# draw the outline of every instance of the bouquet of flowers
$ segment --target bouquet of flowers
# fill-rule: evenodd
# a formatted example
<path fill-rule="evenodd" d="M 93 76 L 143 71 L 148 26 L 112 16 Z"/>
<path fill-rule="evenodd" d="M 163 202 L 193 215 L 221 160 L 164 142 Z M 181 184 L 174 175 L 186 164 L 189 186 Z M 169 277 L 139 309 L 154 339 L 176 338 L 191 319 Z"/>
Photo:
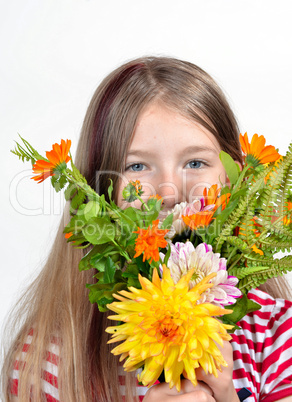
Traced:
<path fill-rule="evenodd" d="M 292 269 L 292 256 L 278 253 L 292 250 L 292 143 L 285 156 L 280 156 L 274 146 L 265 146 L 265 137 L 255 134 L 250 143 L 246 134 L 240 136 L 244 159 L 241 169 L 226 152 L 221 151 L 220 158 L 230 182 L 228 186 L 219 189 L 216 184 L 205 190 L 200 200 L 190 204 L 186 202 L 177 205 L 164 219 L 160 219 L 163 200 L 157 195 L 143 201 L 143 190 L 139 181 L 129 182 L 123 191 L 123 198 L 130 203 L 139 198 L 141 208 L 130 206 L 122 210 L 112 199 L 113 185 L 109 182 L 108 197 L 97 194 L 89 185 L 73 163 L 70 151 L 71 141 L 67 140 L 57 144 L 43 158 L 23 137 L 13 152 L 21 159 L 30 161 L 33 166 L 34 180 L 40 183 L 49 177 L 56 191 L 64 190 L 65 199 L 71 202 L 71 219 L 64 231 L 67 240 L 75 247 L 88 249 L 78 266 L 80 270 L 94 269 L 94 284 L 88 284 L 90 303 L 97 303 L 101 312 L 111 310 L 116 313 L 108 318 L 118 321 L 118 325 L 108 327 L 106 331 L 112 335 L 110 342 L 120 342 L 111 352 L 122 357 L 125 371 L 131 371 L 141 368 L 138 378 L 144 385 L 153 385 L 163 372 L 166 382 L 180 390 L 181 373 L 196 385 L 195 369 L 200 366 L 207 372 L 217 375 L 217 370 L 226 364 L 218 346 L 230 338 L 229 332 L 236 328 L 236 323 L 245 315 L 259 308 L 257 304 L 248 299 L 247 292 L 263 283 L 269 278 L 281 275 Z"/>

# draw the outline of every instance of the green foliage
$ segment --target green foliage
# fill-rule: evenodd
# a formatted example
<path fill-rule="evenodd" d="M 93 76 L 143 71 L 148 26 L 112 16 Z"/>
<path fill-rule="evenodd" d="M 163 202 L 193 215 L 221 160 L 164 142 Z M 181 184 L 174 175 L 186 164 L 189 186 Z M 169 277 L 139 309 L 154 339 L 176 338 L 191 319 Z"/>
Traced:
<path fill-rule="evenodd" d="M 227 259 L 228 273 L 239 278 L 238 286 L 244 294 L 232 307 L 233 313 L 223 318 L 226 323 L 236 323 L 247 313 L 255 310 L 259 307 L 245 296 L 249 290 L 262 284 L 268 279 L 292 270 L 292 256 L 275 256 L 280 251 L 292 252 L 292 213 L 287 204 L 292 201 L 292 143 L 286 155 L 279 161 L 265 166 L 259 164 L 255 168 L 245 163 L 242 172 L 229 155 L 222 151 L 220 158 L 230 180 L 230 185 L 223 188 L 220 194 L 230 198 L 224 210 L 218 208 L 210 225 L 206 228 L 200 228 L 196 231 L 187 230 L 174 238 L 178 241 L 191 240 L 195 246 L 204 241 L 212 246 L 214 251 Z M 71 169 L 61 162 L 54 170 L 51 182 L 55 190 L 59 191 L 64 188 L 65 199 L 70 202 L 71 219 L 63 231 L 69 235 L 68 241 L 75 247 L 88 249 L 79 264 L 80 271 L 94 269 L 93 283 L 87 285 L 89 292 L 89 298 L 92 303 L 97 303 L 100 311 L 107 311 L 107 305 L 113 301 L 113 294 L 131 286 L 140 287 L 139 274 L 151 279 L 154 267 L 158 268 L 162 261 L 143 261 L 143 254 L 136 257 L 135 245 L 138 229 L 146 229 L 157 219 L 162 208 L 162 200 L 155 197 L 148 199 L 146 203 L 140 198 L 143 192 L 138 182 L 130 183 L 125 187 L 123 194 L 125 199 L 130 202 L 138 198 L 142 204 L 141 209 L 129 207 L 123 210 L 112 201 L 113 185 L 111 181 L 108 188 L 108 202 L 103 195 L 99 195 L 87 184 L 86 180 L 74 164 L 71 155 Z M 38 160 L 46 160 L 21 136 L 22 144 L 16 143 L 16 148 L 12 152 L 23 161 L 29 161 L 33 164 Z M 173 214 L 169 214 L 160 224 L 160 229 L 170 229 L 173 222 Z M 167 264 L 171 251 L 169 247 L 162 251 L 166 254 L 163 261 Z"/>
<path fill-rule="evenodd" d="M 57 172 L 51 177 L 51 183 L 54 188 L 56 192 L 58 192 L 63 189 L 66 185 L 67 183 L 67 179 L 64 175 Z"/>
<path fill-rule="evenodd" d="M 239 172 L 240 172 L 238 164 L 236 164 L 232 157 L 230 155 L 223 151 L 221 151 L 219 155 L 221 161 L 223 165 L 227 175 L 232 185 L 236 184 L 237 181 L 239 176 Z"/>
<path fill-rule="evenodd" d="M 161 228 L 162 229 L 170 229 L 173 221 L 173 214 L 169 214 L 164 220 L 162 223 Z"/>
<path fill-rule="evenodd" d="M 38 160 L 44 160 L 48 161 L 48 160 L 40 155 L 26 140 L 19 135 L 19 136 L 23 143 L 24 147 L 17 142 L 16 141 L 16 146 L 14 150 L 11 150 L 12 153 L 19 157 L 20 160 L 25 161 L 30 161 L 32 165 Z"/>
<path fill-rule="evenodd" d="M 97 303 L 100 311 L 103 312 L 107 311 L 107 305 L 113 302 L 114 298 L 112 293 L 117 293 L 118 291 L 127 289 L 127 283 L 119 282 L 119 281 L 111 283 L 102 283 L 102 280 L 98 280 L 98 282 L 94 284 L 87 284 L 86 286 L 89 290 L 89 299 L 91 303 Z"/>
<path fill-rule="evenodd" d="M 142 187 L 138 185 L 134 182 L 130 181 L 124 188 L 122 194 L 124 200 L 130 203 L 134 201 L 140 197 L 143 194 Z"/>
<path fill-rule="evenodd" d="M 234 325 L 233 331 L 238 328 L 235 324 L 238 322 L 247 314 L 257 310 L 261 308 L 262 307 L 255 302 L 247 298 L 247 297 L 244 293 L 243 295 L 240 299 L 239 298 L 235 304 L 225 307 L 234 311 L 230 314 L 222 316 L 222 322 L 226 324 L 229 324 Z"/>
<path fill-rule="evenodd" d="M 288 200 L 291 193 L 292 181 L 292 152 L 290 144 L 289 150 L 283 158 L 275 164 L 270 164 L 266 166 L 261 165 L 257 169 L 251 170 L 246 169 L 243 176 L 239 177 L 236 183 L 232 183 L 230 203 L 237 198 L 239 201 L 236 207 L 232 209 L 227 219 L 222 219 L 220 235 L 216 234 L 214 238 L 215 250 L 228 259 L 229 274 L 236 276 L 239 280 L 238 286 L 245 294 L 251 289 L 265 283 L 267 279 L 277 276 L 292 270 L 292 256 L 285 256 L 278 258 L 273 257 L 280 251 L 292 251 L 292 225 L 285 224 L 285 219 L 288 215 Z M 240 197 L 235 196 L 241 191 Z M 228 316 L 228 321 L 233 317 Z"/>

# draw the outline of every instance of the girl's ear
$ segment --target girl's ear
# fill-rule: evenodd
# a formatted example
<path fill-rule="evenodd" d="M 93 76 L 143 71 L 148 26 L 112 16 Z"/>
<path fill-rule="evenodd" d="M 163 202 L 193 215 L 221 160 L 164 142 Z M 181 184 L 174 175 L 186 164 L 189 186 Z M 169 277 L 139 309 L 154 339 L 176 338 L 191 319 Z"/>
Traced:
<path fill-rule="evenodd" d="M 241 172 L 242 168 L 242 163 L 236 160 L 235 159 L 235 163 L 239 166 Z"/>

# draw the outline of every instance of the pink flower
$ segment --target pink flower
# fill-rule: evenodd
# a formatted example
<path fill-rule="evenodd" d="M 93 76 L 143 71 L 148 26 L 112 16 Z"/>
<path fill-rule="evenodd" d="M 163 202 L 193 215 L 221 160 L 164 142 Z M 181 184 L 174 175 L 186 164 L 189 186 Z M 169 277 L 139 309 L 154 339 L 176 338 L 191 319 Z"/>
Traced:
<path fill-rule="evenodd" d="M 210 281 L 213 283 L 213 287 L 202 293 L 199 303 L 209 302 L 221 306 L 221 307 L 235 303 L 235 299 L 241 296 L 241 291 L 236 286 L 238 282 L 237 278 L 233 276 L 229 276 L 226 267 L 226 258 L 221 258 L 219 253 L 213 253 L 212 246 L 205 243 L 202 243 L 195 248 L 193 244 L 189 241 L 185 243 L 178 242 L 174 244 L 170 244 L 171 250 L 171 254 L 167 263 L 168 268 L 170 269 L 171 275 L 175 283 L 192 268 L 196 268 L 190 283 L 190 288 L 194 287 L 199 282 L 208 275 L 215 272 L 216 276 Z M 165 256 L 161 253 L 160 255 L 163 262 Z"/>

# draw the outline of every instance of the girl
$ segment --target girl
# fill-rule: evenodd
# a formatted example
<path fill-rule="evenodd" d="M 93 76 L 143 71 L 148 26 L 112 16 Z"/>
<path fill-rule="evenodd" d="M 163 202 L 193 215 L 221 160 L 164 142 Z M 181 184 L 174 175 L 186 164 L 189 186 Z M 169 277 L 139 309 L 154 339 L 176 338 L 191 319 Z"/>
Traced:
<path fill-rule="evenodd" d="M 217 377 L 205 375 L 201 370 L 197 370 L 198 386 L 194 387 L 188 380 L 183 380 L 181 393 L 162 383 L 148 389 L 137 386 L 134 373 L 125 374 L 116 358 L 111 354 L 105 327 L 109 325 L 107 314 L 99 312 L 96 305 L 90 305 L 85 284 L 93 282 L 91 271 L 78 272 L 78 263 L 83 256 L 82 251 L 66 244 L 63 229 L 69 217 L 66 211 L 46 266 L 22 299 L 14 322 L 10 324 L 14 335 L 16 326 L 21 326 L 6 356 L 2 374 L 5 400 L 36 401 L 136 401 L 144 398 L 144 402 L 167 401 L 190 401 L 231 402 L 240 400 L 237 393 L 244 386 L 253 393 L 247 401 L 292 401 L 292 363 L 289 352 L 292 335 L 292 303 L 273 298 L 289 298 L 289 290 L 284 280 L 279 278 L 261 288 L 265 291 L 253 290 L 249 297 L 263 305 L 260 311 L 245 317 L 240 324 L 242 328 L 233 335 L 232 345 L 226 342 L 222 351 L 229 365 Z M 202 193 L 202 188 L 227 181 L 218 154 L 221 149 L 227 152 L 240 164 L 241 154 L 236 120 L 221 90 L 208 74 L 193 64 L 169 58 L 148 57 L 132 61 L 112 72 L 101 84 L 94 95 L 85 117 L 75 163 L 91 185 L 99 194 L 106 194 L 110 177 L 113 181 L 115 202 L 124 207 L 121 191 L 128 180 L 141 180 L 145 197 L 157 193 L 163 197 L 166 212 L 182 201 L 192 201 Z"/>

